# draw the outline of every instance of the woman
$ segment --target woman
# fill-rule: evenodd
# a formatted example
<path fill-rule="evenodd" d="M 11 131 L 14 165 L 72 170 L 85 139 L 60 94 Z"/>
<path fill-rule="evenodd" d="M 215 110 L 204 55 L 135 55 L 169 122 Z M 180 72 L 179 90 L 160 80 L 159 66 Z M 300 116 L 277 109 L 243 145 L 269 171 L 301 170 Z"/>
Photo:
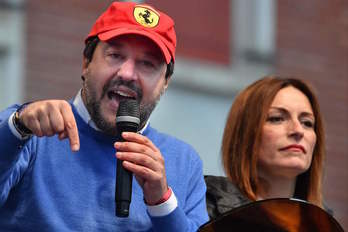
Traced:
<path fill-rule="evenodd" d="M 206 176 L 207 190 L 207 204 L 210 217 L 214 218 L 236 207 L 252 201 L 273 198 L 295 198 L 304 200 L 323 208 L 322 197 L 322 171 L 325 153 L 324 134 L 323 124 L 317 99 L 311 88 L 304 82 L 298 79 L 269 76 L 255 82 L 240 93 L 235 100 L 229 113 L 223 136 L 222 147 L 222 160 L 227 179 L 223 177 Z"/>

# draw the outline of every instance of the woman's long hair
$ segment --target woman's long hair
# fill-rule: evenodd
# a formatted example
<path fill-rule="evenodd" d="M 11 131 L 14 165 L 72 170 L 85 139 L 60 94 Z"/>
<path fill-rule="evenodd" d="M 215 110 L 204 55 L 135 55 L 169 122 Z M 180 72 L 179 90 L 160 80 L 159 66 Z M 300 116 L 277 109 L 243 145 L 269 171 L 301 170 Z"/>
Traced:
<path fill-rule="evenodd" d="M 314 130 L 317 137 L 311 164 L 308 170 L 297 177 L 294 197 L 305 200 L 322 207 L 322 174 L 325 155 L 325 143 L 323 123 L 319 107 L 318 101 L 311 87 L 303 81 L 295 78 L 284 78 L 276 76 L 268 76 L 255 82 L 242 91 L 236 98 L 229 112 L 224 132 L 221 150 L 222 154 L 222 161 L 226 175 L 235 183 L 242 193 L 252 200 L 256 200 L 257 189 L 259 189 L 259 180 L 257 170 L 257 161 L 261 143 L 262 129 L 267 117 L 268 111 L 274 98 L 279 90 L 288 86 L 292 86 L 296 88 L 306 95 L 311 105 L 314 114 L 315 120 Z"/>

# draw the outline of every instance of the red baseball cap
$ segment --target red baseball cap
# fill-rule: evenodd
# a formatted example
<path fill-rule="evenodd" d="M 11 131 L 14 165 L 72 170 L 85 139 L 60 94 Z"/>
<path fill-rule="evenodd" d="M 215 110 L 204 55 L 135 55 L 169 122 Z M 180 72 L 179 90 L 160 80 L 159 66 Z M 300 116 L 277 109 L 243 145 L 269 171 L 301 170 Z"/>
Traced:
<path fill-rule="evenodd" d="M 174 25 L 174 21 L 169 16 L 162 12 L 157 10 L 146 4 L 138 4 L 131 2 L 113 2 L 104 13 L 99 16 L 85 40 L 85 43 L 91 37 L 98 36 L 101 41 L 107 41 L 121 35 L 128 34 L 138 34 L 147 37 L 156 43 L 161 50 L 165 58 L 167 65 L 171 59 L 175 60 L 176 36 Z"/>

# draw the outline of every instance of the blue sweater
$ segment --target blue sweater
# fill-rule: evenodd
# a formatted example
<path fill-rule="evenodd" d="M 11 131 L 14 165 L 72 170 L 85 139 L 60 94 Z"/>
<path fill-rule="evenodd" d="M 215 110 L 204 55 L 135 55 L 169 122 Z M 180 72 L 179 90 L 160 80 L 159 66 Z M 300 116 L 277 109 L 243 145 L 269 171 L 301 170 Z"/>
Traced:
<path fill-rule="evenodd" d="M 128 218 L 115 218 L 114 194 L 115 188 L 116 165 L 115 150 L 113 146 L 114 138 L 109 137 L 89 127 L 73 109 L 79 132 L 81 148 L 77 153 L 71 152 L 68 140 L 60 141 L 57 136 L 39 138 L 35 136 L 26 141 L 22 141 L 16 138 L 11 132 L 8 125 L 8 119 L 11 113 L 15 111 L 18 106 L 13 106 L 0 113 L 0 231 L 11 231 L 39 232 L 48 231 L 151 231 L 196 231 L 199 226 L 209 219 L 206 211 L 205 194 L 206 188 L 202 171 L 202 163 L 196 152 L 187 144 L 167 135 L 160 133 L 149 126 L 144 133 L 160 150 L 165 160 L 167 180 L 178 200 L 178 207 L 168 215 L 160 217 L 154 217 L 150 216 L 144 203 L 142 190 L 134 178 L 133 180 L 132 199 L 130 209 L 130 214 Z"/>

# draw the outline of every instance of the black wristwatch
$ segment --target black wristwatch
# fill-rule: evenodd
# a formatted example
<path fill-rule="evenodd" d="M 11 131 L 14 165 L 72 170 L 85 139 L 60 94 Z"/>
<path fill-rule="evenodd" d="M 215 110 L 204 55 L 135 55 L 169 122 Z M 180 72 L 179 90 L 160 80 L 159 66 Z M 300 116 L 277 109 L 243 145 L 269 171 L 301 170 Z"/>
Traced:
<path fill-rule="evenodd" d="M 19 119 L 19 115 L 22 110 L 28 105 L 32 102 L 28 102 L 20 106 L 16 111 L 12 119 L 13 119 L 13 124 L 16 129 L 22 137 L 23 138 L 30 137 L 28 136 L 32 135 L 32 131 L 25 126 Z"/>

